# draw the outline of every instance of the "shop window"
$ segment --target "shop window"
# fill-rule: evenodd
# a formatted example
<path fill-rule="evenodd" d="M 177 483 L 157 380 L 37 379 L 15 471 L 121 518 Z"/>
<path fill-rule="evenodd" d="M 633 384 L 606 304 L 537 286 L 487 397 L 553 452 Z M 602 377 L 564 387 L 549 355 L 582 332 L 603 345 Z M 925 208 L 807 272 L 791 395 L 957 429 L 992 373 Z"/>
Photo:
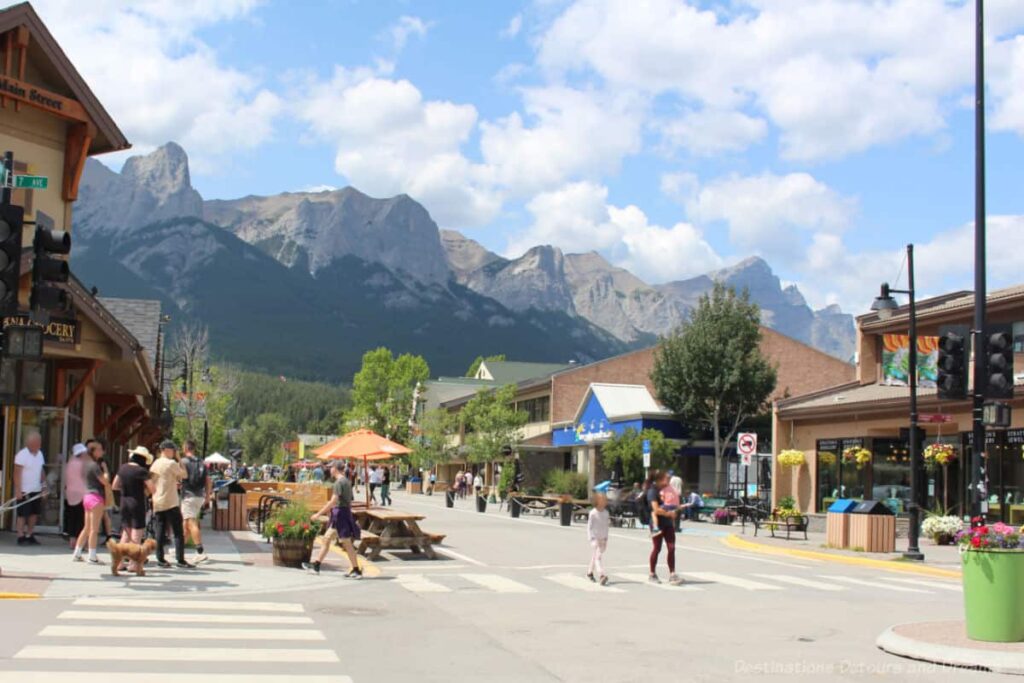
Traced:
<path fill-rule="evenodd" d="M 894 513 L 901 514 L 907 511 L 911 500 L 909 447 L 903 441 L 887 439 L 874 439 L 872 450 L 872 477 L 871 498 L 885 503 Z"/>
<path fill-rule="evenodd" d="M 855 463 L 847 462 L 842 457 L 843 452 L 851 448 L 861 448 L 865 447 L 864 439 L 856 438 L 854 439 L 845 439 L 840 442 L 839 461 L 839 474 L 840 480 L 839 493 L 837 497 L 860 500 L 864 499 L 868 490 L 868 479 L 871 469 L 870 464 L 859 465 Z"/>
<path fill-rule="evenodd" d="M 816 463 L 818 502 L 817 507 L 818 511 L 824 511 L 838 497 L 839 471 L 839 440 L 818 440 L 816 446 Z"/>
<path fill-rule="evenodd" d="M 1015 353 L 1024 353 L 1024 321 L 1020 322 L 1014 322 L 1012 325 L 1013 349 Z"/>
<path fill-rule="evenodd" d="M 528 423 L 548 422 L 550 418 L 550 396 L 541 397 L 525 400 L 518 403 L 517 409 L 528 414 Z"/>

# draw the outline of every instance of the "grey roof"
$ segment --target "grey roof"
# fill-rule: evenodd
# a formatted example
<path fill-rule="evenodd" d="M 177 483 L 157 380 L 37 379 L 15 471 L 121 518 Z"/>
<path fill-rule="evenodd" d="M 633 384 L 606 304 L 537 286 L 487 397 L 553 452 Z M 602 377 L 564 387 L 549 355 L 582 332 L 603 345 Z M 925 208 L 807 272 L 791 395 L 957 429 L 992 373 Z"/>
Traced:
<path fill-rule="evenodd" d="M 423 396 L 425 410 L 429 411 L 437 408 L 447 402 L 462 398 L 472 397 L 479 389 L 496 386 L 495 382 L 488 380 L 478 380 L 470 378 L 442 378 L 435 380 L 429 380 L 423 383 L 420 390 Z"/>
<path fill-rule="evenodd" d="M 960 311 L 972 311 L 974 307 L 974 295 L 972 291 L 964 290 L 922 300 L 916 303 L 918 320 L 925 319 L 935 316 Z M 905 305 L 894 311 L 889 319 L 885 321 L 880 320 L 878 314 L 873 312 L 862 315 L 857 318 L 862 327 L 890 326 L 895 322 L 907 318 L 909 314 L 909 306 Z M 1010 302 L 1024 297 L 1024 283 L 987 292 L 986 301 L 988 305 L 997 305 L 1003 302 Z"/>
<path fill-rule="evenodd" d="M 483 365 L 493 378 L 494 382 L 501 385 L 510 384 L 517 384 L 526 380 L 548 376 L 572 366 L 566 363 L 545 363 L 510 361 L 484 361 Z"/>
<path fill-rule="evenodd" d="M 136 339 L 144 349 L 151 366 L 155 367 L 156 361 L 155 357 L 161 310 L 161 303 L 157 300 L 127 299 L 123 298 L 97 297 L 101 303 Z"/>

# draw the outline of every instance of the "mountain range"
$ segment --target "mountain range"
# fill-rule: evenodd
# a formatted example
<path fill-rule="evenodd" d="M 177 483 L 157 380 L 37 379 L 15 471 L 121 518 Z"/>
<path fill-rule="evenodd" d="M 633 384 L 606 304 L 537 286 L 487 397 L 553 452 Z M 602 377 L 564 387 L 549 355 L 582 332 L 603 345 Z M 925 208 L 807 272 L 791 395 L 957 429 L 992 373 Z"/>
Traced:
<path fill-rule="evenodd" d="M 715 279 L 750 290 L 752 299 L 762 305 L 764 324 L 846 359 L 853 352 L 853 319 L 835 308 L 812 312 L 795 286 L 783 288 L 763 259 L 749 259 L 732 268 L 685 281 L 651 286 L 595 253 L 567 254 L 551 246 L 538 246 L 516 259 L 503 258 L 456 232 L 440 230 L 424 207 L 406 195 L 376 200 L 353 188 L 205 201 L 191 185 L 187 155 L 178 144 L 169 143 L 147 155 L 129 158 L 119 174 L 92 159 L 87 162 L 74 212 L 72 270 L 85 284 L 97 287 L 103 295 L 160 299 L 175 325 L 196 320 L 208 326 L 215 355 L 252 368 L 310 378 L 349 380 L 365 350 L 381 345 L 425 355 L 434 374 L 462 374 L 472 357 L 499 352 L 518 360 L 587 362 L 645 344 L 676 326 Z"/>

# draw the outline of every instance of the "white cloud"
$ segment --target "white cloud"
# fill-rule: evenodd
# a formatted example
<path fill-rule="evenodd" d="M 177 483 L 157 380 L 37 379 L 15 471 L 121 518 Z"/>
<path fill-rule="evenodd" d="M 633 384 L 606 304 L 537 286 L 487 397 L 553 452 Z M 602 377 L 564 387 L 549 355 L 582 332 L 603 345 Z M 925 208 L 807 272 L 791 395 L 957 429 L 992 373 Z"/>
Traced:
<path fill-rule="evenodd" d="M 518 36 L 522 28 L 523 19 L 522 14 L 517 14 L 511 18 L 507 25 L 502 30 L 500 33 L 500 37 L 507 39 L 512 39 Z"/>
<path fill-rule="evenodd" d="M 721 266 L 722 261 L 694 226 L 684 223 L 668 227 L 651 224 L 644 212 L 635 206 L 616 207 L 607 203 L 608 188 L 586 181 L 568 184 L 556 190 L 539 194 L 526 205 L 534 221 L 528 229 L 511 240 L 506 253 L 510 256 L 517 256 L 536 244 L 551 244 L 573 253 L 595 249 L 601 251 L 615 264 L 627 268 L 646 281 L 659 282 L 693 276 Z"/>
<path fill-rule="evenodd" d="M 387 35 L 391 44 L 392 49 L 397 53 L 402 51 L 406 45 L 410 37 L 425 37 L 431 25 L 419 17 L 404 15 L 399 18 L 397 22 L 388 28 Z"/>
<path fill-rule="evenodd" d="M 742 112 L 733 110 L 704 109 L 689 112 L 677 118 L 662 120 L 654 125 L 661 135 L 665 144 L 671 149 L 680 148 L 698 156 L 711 156 L 726 152 L 734 152 L 741 151 L 764 138 L 768 131 L 768 125 L 763 119 L 750 116 Z"/>
<path fill-rule="evenodd" d="M 197 0 L 169 3 L 122 0 L 100 0 L 90 3 L 88 12 L 82 12 L 82 3 L 71 0 L 44 0 L 34 3 L 39 14 L 138 152 L 149 150 L 169 140 L 180 142 L 189 152 L 196 171 L 215 170 L 228 153 L 255 148 L 272 137 L 274 122 L 284 108 L 279 97 L 261 83 L 259 77 L 222 65 L 215 50 L 194 35 L 198 29 L 222 22 L 245 18 L 257 3 L 252 0 L 229 0 L 214 3 Z"/>

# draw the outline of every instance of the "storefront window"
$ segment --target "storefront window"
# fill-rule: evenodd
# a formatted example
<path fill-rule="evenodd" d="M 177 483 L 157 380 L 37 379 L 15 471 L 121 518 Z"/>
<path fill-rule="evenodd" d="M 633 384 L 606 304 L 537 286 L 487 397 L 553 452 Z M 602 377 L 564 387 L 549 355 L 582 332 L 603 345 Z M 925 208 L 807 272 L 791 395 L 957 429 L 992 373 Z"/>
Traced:
<path fill-rule="evenodd" d="M 960 492 L 961 472 L 964 454 L 959 436 L 928 437 L 922 445 L 922 458 L 929 446 L 940 443 L 952 446 L 956 454 L 954 459 L 944 466 L 932 463 L 925 459 L 926 497 L 926 506 L 929 510 L 954 515 L 962 514 L 962 496 Z"/>
<path fill-rule="evenodd" d="M 1014 429 L 998 433 L 994 444 L 988 446 L 988 464 L 990 513 L 995 517 L 1015 525 L 1024 524 L 1024 459 L 1022 459 L 1022 448 L 1024 448 L 1024 429 Z"/>
<path fill-rule="evenodd" d="M 859 465 L 844 462 L 841 453 L 847 449 L 864 447 L 864 439 L 857 438 L 855 439 L 845 439 L 840 442 L 841 449 L 839 458 L 840 464 L 840 488 L 839 497 L 850 499 L 864 500 L 870 468 L 868 465 Z"/>
<path fill-rule="evenodd" d="M 816 444 L 817 472 L 817 487 L 818 495 L 817 508 L 819 512 L 826 510 L 838 496 L 839 470 L 839 440 L 818 440 Z"/>
<path fill-rule="evenodd" d="M 872 446 L 873 461 L 872 480 L 872 499 L 884 502 L 897 514 L 902 514 L 908 510 L 911 499 L 909 448 L 904 441 L 890 439 L 874 439 Z"/>

